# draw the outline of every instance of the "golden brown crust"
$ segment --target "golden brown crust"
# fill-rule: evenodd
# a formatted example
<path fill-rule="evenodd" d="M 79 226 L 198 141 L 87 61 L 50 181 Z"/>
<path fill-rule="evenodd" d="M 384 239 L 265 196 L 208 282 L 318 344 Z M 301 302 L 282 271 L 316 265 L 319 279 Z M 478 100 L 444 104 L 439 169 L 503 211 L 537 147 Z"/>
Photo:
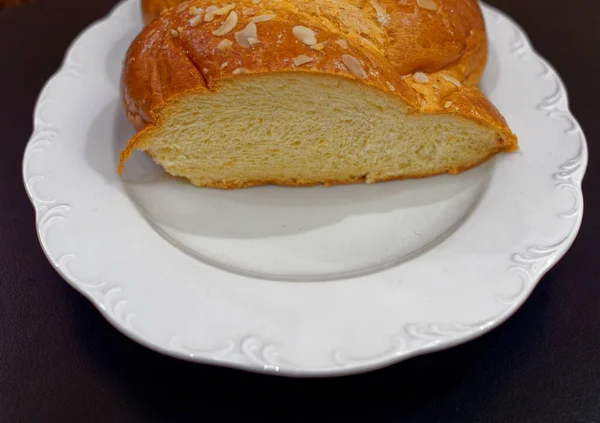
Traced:
<path fill-rule="evenodd" d="M 430 73 L 445 68 L 465 75 L 460 79 L 476 84 L 485 65 L 487 52 L 487 42 L 483 18 L 477 0 L 434 0 L 438 7 L 433 11 L 419 7 L 418 0 L 282 0 L 290 10 L 310 16 L 345 35 L 356 38 L 361 37 L 383 52 L 392 65 L 402 76 L 419 70 Z M 163 11 L 185 2 L 188 0 L 142 0 L 145 23 L 149 23 Z M 243 6 L 248 13 L 254 12 L 258 14 L 272 6 L 273 0 L 262 0 Z M 210 1 L 199 2 L 205 6 L 211 5 Z M 378 12 L 377 5 L 383 9 Z"/>
<path fill-rule="evenodd" d="M 122 77 L 122 95 L 127 117 L 137 130 L 159 124 L 163 107 L 185 93 L 196 92 L 209 94 L 218 90 L 221 82 L 250 75 L 289 72 L 303 72 L 342 77 L 370 86 L 397 97 L 412 114 L 434 113 L 458 115 L 492 128 L 499 133 L 499 150 L 511 151 L 517 148 L 516 138 L 497 109 L 486 99 L 476 86 L 485 64 L 487 45 L 483 20 L 476 0 L 435 0 L 438 9 L 432 11 L 419 7 L 416 0 L 262 0 L 257 4 L 252 0 L 237 1 L 234 8 L 238 21 L 234 29 L 221 37 L 212 33 L 224 23 L 226 15 L 216 15 L 212 21 L 194 22 L 194 8 L 222 7 L 230 3 L 224 1 L 192 0 L 182 5 L 163 10 L 160 16 L 145 27 L 128 50 Z M 273 19 L 256 23 L 259 43 L 249 47 L 242 47 L 233 34 L 245 28 L 258 15 L 274 15 Z M 293 27 L 302 25 L 315 31 L 318 43 L 328 42 L 322 50 L 316 50 L 298 40 L 293 33 Z M 130 153 L 144 137 L 142 132 L 131 139 L 121 158 L 120 169 Z M 158 10 L 158 5 L 173 5 L 173 0 L 148 0 L 143 2 L 144 11 Z M 293 60 L 302 55 L 312 58 L 313 62 L 296 66 Z M 360 62 L 360 69 L 349 69 L 348 56 Z M 218 47 L 225 39 L 233 43 L 228 47 Z M 382 6 L 386 14 L 378 13 L 374 5 Z M 367 78 L 359 77 L 363 69 Z"/>

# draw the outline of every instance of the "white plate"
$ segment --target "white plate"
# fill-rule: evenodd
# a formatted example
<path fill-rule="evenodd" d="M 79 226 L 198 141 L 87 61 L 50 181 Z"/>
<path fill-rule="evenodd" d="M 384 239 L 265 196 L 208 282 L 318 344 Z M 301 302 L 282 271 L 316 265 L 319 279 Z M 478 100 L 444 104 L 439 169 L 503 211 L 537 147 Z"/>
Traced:
<path fill-rule="evenodd" d="M 24 181 L 37 213 L 37 228 L 41 245 L 56 269 L 69 283 L 90 299 L 113 325 L 133 339 L 160 352 L 188 360 L 276 374 L 302 376 L 350 374 L 365 371 L 473 339 L 504 321 L 524 302 L 542 275 L 564 255 L 580 227 L 583 209 L 581 182 L 588 161 L 584 134 L 568 109 L 566 91 L 554 70 L 534 52 L 520 28 L 493 8 L 483 5 L 490 41 L 490 59 L 481 87 L 503 114 L 520 139 L 521 150 L 495 159 L 462 175 L 357 186 L 298 188 L 265 187 L 231 191 L 194 188 L 168 177 L 140 153 L 129 162 L 124 180 L 115 173 L 117 155 L 132 131 L 121 111 L 118 88 L 122 60 L 127 47 L 141 27 L 137 0 L 126 0 L 109 17 L 86 30 L 72 46 L 60 71 L 49 81 L 40 96 L 35 113 L 35 129 L 24 156 Z"/>

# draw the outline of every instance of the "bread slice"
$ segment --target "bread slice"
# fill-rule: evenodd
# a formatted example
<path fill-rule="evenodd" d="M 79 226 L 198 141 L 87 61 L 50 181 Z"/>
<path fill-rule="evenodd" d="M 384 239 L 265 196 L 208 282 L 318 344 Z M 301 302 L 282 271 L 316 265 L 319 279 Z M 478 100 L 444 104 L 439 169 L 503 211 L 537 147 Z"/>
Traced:
<path fill-rule="evenodd" d="M 166 11 L 143 30 L 129 50 L 124 69 L 122 83 L 124 104 L 129 119 L 139 131 L 122 151 L 119 172 L 134 148 L 144 151 L 169 173 L 202 187 L 237 188 L 268 184 L 295 186 L 322 184 L 368 183 L 449 173 L 454 174 L 478 165 L 498 152 L 516 150 L 516 138 L 502 117 L 475 86 L 482 68 L 481 34 L 473 41 L 473 30 L 465 31 L 464 49 L 453 63 L 440 69 L 402 74 L 398 69 L 411 61 L 422 61 L 439 68 L 440 54 L 427 61 L 421 56 L 403 61 L 385 56 L 386 51 L 407 40 L 389 41 L 371 31 L 369 40 L 353 31 L 362 22 L 348 19 L 348 24 L 319 16 L 298 8 L 298 2 L 262 2 L 259 11 L 244 17 L 244 8 L 258 8 L 252 0 L 243 1 L 235 5 L 219 4 L 212 19 L 205 20 L 206 1 L 195 0 Z M 331 1 L 342 6 L 346 14 L 356 13 L 372 26 L 384 2 L 379 3 L 372 16 L 344 1 Z M 421 8 L 417 5 L 417 12 L 448 20 L 455 19 L 450 14 Z"/>

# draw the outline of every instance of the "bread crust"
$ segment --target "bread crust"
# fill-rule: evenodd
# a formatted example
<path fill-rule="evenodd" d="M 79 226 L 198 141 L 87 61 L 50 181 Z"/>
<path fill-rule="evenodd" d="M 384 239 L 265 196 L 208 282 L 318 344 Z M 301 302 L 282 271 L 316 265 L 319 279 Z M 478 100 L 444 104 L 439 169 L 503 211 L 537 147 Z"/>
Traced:
<path fill-rule="evenodd" d="M 476 85 L 486 63 L 487 43 L 482 16 L 476 0 L 435 0 L 439 7 L 434 11 L 420 8 L 415 0 L 378 0 L 389 18 L 383 25 L 371 1 L 322 0 L 318 1 L 300 0 L 262 1 L 257 4 L 252 0 L 238 1 L 235 6 L 238 22 L 234 30 L 222 36 L 212 34 L 224 23 L 225 15 L 193 25 L 194 8 L 221 7 L 229 3 L 194 0 L 164 10 L 144 28 L 129 48 L 124 63 L 121 84 L 123 104 L 128 119 L 138 131 L 122 152 L 118 172 L 135 147 L 141 147 L 146 132 L 162 124 L 165 107 L 187 93 L 211 94 L 218 91 L 222 83 L 251 75 L 270 75 L 275 73 L 298 72 L 339 77 L 372 87 L 396 98 L 405 106 L 408 114 L 452 114 L 463 117 L 495 130 L 498 134 L 497 151 L 515 151 L 518 147 L 516 138 L 497 109 L 486 99 Z M 274 15 L 272 19 L 256 23 L 259 43 L 249 47 L 242 47 L 233 34 L 245 28 L 255 16 Z M 304 26 L 314 31 L 318 42 L 328 42 L 322 50 L 316 50 L 297 39 L 292 32 L 295 26 Z M 160 5 L 173 5 L 173 0 L 145 0 L 142 5 L 147 16 Z M 302 55 L 310 57 L 314 61 L 296 66 L 293 60 Z M 359 73 L 347 65 L 348 55 L 360 63 Z M 284 181 L 245 182 L 246 186 L 268 183 L 289 184 Z M 219 47 L 225 38 L 232 43 L 228 48 Z"/>

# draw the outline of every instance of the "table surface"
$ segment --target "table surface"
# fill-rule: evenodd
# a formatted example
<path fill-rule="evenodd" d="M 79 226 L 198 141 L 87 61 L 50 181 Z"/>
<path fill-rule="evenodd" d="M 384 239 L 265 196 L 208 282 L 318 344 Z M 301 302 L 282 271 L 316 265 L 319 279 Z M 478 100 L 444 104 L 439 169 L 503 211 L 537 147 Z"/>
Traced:
<path fill-rule="evenodd" d="M 41 251 L 34 228 L 34 214 L 21 181 L 21 161 L 24 148 L 32 130 L 32 110 L 41 87 L 59 66 L 71 41 L 88 25 L 108 13 L 117 0 L 40 0 L 0 11 L 0 137 L 3 143 L 0 158 L 0 421 L 9 422 L 141 422 L 198 420 L 210 416 L 209 421 L 226 421 L 236 417 L 263 421 L 267 418 L 290 421 L 337 417 L 338 421 L 467 422 L 600 422 L 600 272 L 593 264 L 593 257 L 599 258 L 596 237 L 600 235 L 599 196 L 592 193 L 600 187 L 598 125 L 600 82 L 600 2 L 596 0 L 574 0 L 568 4 L 560 0 L 491 0 L 487 2 L 505 11 L 526 29 L 536 49 L 553 64 L 563 78 L 570 93 L 571 107 L 586 133 L 590 149 L 590 163 L 584 182 L 586 209 L 581 231 L 570 251 L 540 283 L 524 306 L 510 320 L 485 336 L 452 349 L 420 357 L 371 373 L 335 379 L 287 379 L 183 362 L 160 355 L 128 340 L 103 319 L 93 306 L 59 277 Z"/>

